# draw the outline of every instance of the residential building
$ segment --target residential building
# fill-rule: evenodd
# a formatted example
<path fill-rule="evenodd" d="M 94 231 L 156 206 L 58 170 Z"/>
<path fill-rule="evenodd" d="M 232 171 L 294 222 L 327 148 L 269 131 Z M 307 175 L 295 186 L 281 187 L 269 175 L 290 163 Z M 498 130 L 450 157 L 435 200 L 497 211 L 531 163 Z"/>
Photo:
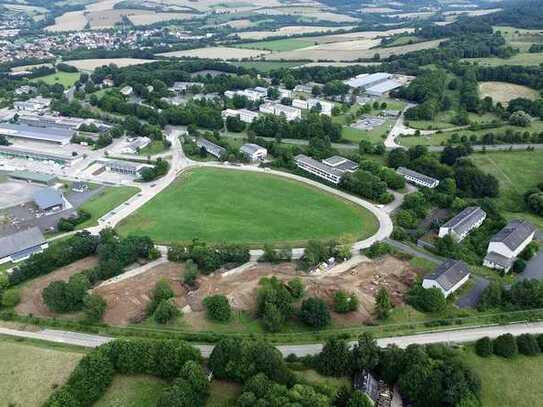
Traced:
<path fill-rule="evenodd" d="M 265 93 L 250 89 L 245 89 L 247 90 L 226 91 L 224 92 L 224 96 L 231 99 L 235 96 L 246 97 L 249 101 L 253 102 L 257 102 L 264 98 L 267 94 L 267 89 Z M 266 88 L 261 88 L 264 89 Z"/>
<path fill-rule="evenodd" d="M 256 144 L 247 143 L 240 147 L 240 152 L 249 158 L 252 162 L 264 160 L 267 156 L 267 149 Z"/>
<path fill-rule="evenodd" d="M 393 76 L 389 73 L 379 72 L 380 73 L 366 74 L 360 74 L 355 77 L 343 82 L 352 88 L 357 88 L 366 89 L 387 81 Z"/>
<path fill-rule="evenodd" d="M 173 86 L 169 89 L 171 90 L 178 93 L 185 92 L 191 88 L 195 86 L 203 86 L 203 84 L 199 82 L 174 82 Z"/>
<path fill-rule="evenodd" d="M 535 227 L 528 222 L 521 220 L 512 220 L 507 225 L 491 238 L 487 250 L 487 254 L 484 260 L 483 265 L 490 268 L 500 269 L 508 272 L 516 258 L 533 239 L 535 235 Z"/>
<path fill-rule="evenodd" d="M 25 125 L 12 124 L 8 123 L 0 123 L 0 134 L 13 139 L 21 139 L 40 142 L 45 142 L 63 145 L 68 144 L 75 133 L 73 130 L 60 128 L 37 128 Z"/>
<path fill-rule="evenodd" d="M 469 270 L 466 264 L 463 262 L 451 259 L 449 259 L 439 265 L 433 273 L 425 277 L 421 286 L 426 289 L 432 288 L 436 288 L 440 289 L 444 296 L 447 297 L 458 289 L 467 282 L 470 276 Z"/>
<path fill-rule="evenodd" d="M 113 87 L 114 85 L 114 81 L 111 79 L 107 78 L 102 81 L 102 86 L 105 87 Z"/>
<path fill-rule="evenodd" d="M 486 212 L 479 207 L 467 207 L 439 228 L 439 237 L 442 238 L 447 235 L 449 235 L 457 242 L 461 241 L 474 229 L 479 228 L 486 218 Z"/>
<path fill-rule="evenodd" d="M 424 187 L 433 188 L 437 187 L 439 184 L 439 180 L 436 179 L 417 172 L 404 167 L 400 167 L 396 170 L 398 174 L 403 176 L 407 181 Z"/>
<path fill-rule="evenodd" d="M 37 88 L 28 85 L 24 85 L 17 88 L 14 93 L 19 96 L 31 94 L 37 91 Z"/>
<path fill-rule="evenodd" d="M 124 86 L 120 91 L 121 94 L 126 97 L 131 96 L 133 93 L 133 88 L 130 86 Z"/>
<path fill-rule="evenodd" d="M 55 185 L 59 181 L 57 177 L 53 175 L 48 174 L 44 174 L 27 171 L 14 171 L 9 173 L 9 177 L 16 180 L 27 181 L 25 182 L 32 183 L 43 184 L 49 186 Z"/>
<path fill-rule="evenodd" d="M 108 170 L 115 173 L 137 177 L 141 176 L 141 171 L 146 168 L 152 168 L 151 165 L 119 160 L 106 160 L 108 161 L 103 161 L 104 167 Z"/>
<path fill-rule="evenodd" d="M 35 253 L 39 253 L 49 246 L 48 244 L 38 227 L 32 227 L 6 236 L 0 237 L 0 264 L 11 262 L 18 262 L 26 259 Z"/>
<path fill-rule="evenodd" d="M 297 119 L 301 119 L 302 115 L 301 114 L 301 110 L 297 108 L 276 103 L 270 103 L 261 104 L 259 108 L 260 112 L 268 114 L 272 114 L 276 116 L 283 116 L 288 121 L 292 121 Z"/>
<path fill-rule="evenodd" d="M 343 172 L 349 172 L 351 173 L 356 171 L 360 167 L 357 163 L 344 157 L 336 155 L 328 158 L 322 161 L 325 164 L 331 167 L 339 170 Z"/>
<path fill-rule="evenodd" d="M 306 110 L 310 110 L 320 104 L 321 110 L 321 114 L 331 116 L 334 105 L 334 103 L 318 99 L 312 98 L 307 100 L 299 99 L 294 99 L 292 102 L 292 106 L 301 109 Z"/>
<path fill-rule="evenodd" d="M 14 102 L 14 107 L 17 111 L 36 112 L 36 113 L 46 111 L 49 107 L 51 103 L 51 98 L 45 98 L 40 96 L 36 96 L 36 97 L 29 99 L 25 101 L 18 101 Z"/>
<path fill-rule="evenodd" d="M 36 191 L 33 195 L 33 199 L 35 203 L 40 211 L 56 211 L 64 209 L 64 198 L 62 193 L 54 188 L 50 187 Z"/>
<path fill-rule="evenodd" d="M 138 137 L 133 139 L 129 139 L 126 145 L 122 148 L 121 152 L 124 154 L 136 154 L 142 149 L 148 146 L 153 141 L 148 137 Z"/>
<path fill-rule="evenodd" d="M 258 112 L 254 112 L 246 109 L 226 109 L 222 112 L 222 116 L 225 120 L 228 117 L 234 117 L 239 116 L 240 120 L 245 123 L 249 124 L 259 117 L 259 113 Z"/>
<path fill-rule="evenodd" d="M 295 160 L 297 167 L 327 181 L 337 185 L 339 184 L 344 173 L 344 172 L 338 169 L 329 166 L 323 163 L 305 155 L 301 154 L 297 156 L 296 155 Z"/>
<path fill-rule="evenodd" d="M 278 89 L 280 99 L 287 98 L 292 98 L 292 91 L 284 88 L 278 88 L 277 91 Z"/>
<path fill-rule="evenodd" d="M 14 147 L 16 146 L 0 146 L 0 156 L 12 158 L 20 158 L 32 160 L 43 161 L 49 161 L 57 164 L 64 165 L 71 165 L 75 161 L 83 157 L 80 156 L 74 156 L 66 154 L 54 153 L 46 153 L 44 152 L 26 148 Z"/>
<path fill-rule="evenodd" d="M 374 407 L 390 407 L 392 404 L 393 394 L 390 387 L 385 383 L 376 379 L 368 370 L 362 370 L 364 371 L 355 373 L 353 377 L 353 389 L 361 392 L 367 396 Z"/>
<path fill-rule="evenodd" d="M 226 149 L 207 140 L 203 138 L 198 138 L 196 141 L 197 146 L 200 148 L 204 148 L 207 153 L 214 156 L 219 159 L 224 156 L 225 152 L 226 154 Z"/>

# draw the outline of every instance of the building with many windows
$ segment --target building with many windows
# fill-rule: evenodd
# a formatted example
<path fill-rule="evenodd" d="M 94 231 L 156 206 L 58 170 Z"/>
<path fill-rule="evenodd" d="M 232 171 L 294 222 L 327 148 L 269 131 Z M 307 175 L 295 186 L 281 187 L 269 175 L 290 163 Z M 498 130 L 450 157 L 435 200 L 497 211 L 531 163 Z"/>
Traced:
<path fill-rule="evenodd" d="M 241 146 L 240 151 L 243 154 L 252 162 L 260 161 L 264 160 L 267 156 L 267 149 L 263 147 L 256 144 L 249 143 Z"/>
<path fill-rule="evenodd" d="M 312 158 L 301 154 L 297 156 L 296 155 L 295 160 L 296 164 L 299 168 L 327 181 L 334 184 L 339 184 L 344 173 L 344 172 L 340 170 L 325 164 Z"/>
<path fill-rule="evenodd" d="M 246 109 L 225 109 L 222 113 L 222 117 L 225 119 L 229 117 L 239 117 L 242 122 L 250 124 L 251 123 L 260 116 L 258 112 L 254 112 Z"/>
<path fill-rule="evenodd" d="M 301 110 L 297 108 L 276 103 L 271 103 L 266 103 L 262 104 L 259 108 L 260 112 L 268 114 L 272 114 L 272 115 L 285 117 L 286 121 L 291 121 L 302 118 Z"/>
<path fill-rule="evenodd" d="M 461 241 L 474 229 L 479 228 L 486 218 L 486 212 L 479 207 L 467 207 L 439 228 L 439 237 L 442 238 L 447 235 L 449 235 L 457 242 Z"/>
<path fill-rule="evenodd" d="M 451 259 L 449 259 L 439 265 L 433 273 L 425 277 L 422 284 L 423 288 L 427 289 L 432 288 L 439 288 L 445 297 L 447 297 L 457 290 L 467 282 L 470 276 L 470 272 L 467 266 L 464 262 Z"/>
<path fill-rule="evenodd" d="M 403 167 L 399 167 L 396 171 L 405 178 L 409 182 L 421 186 L 429 188 L 436 188 L 439 184 L 439 180 L 436 179 L 417 172 Z"/>
<path fill-rule="evenodd" d="M 521 220 L 512 220 L 502 229 L 495 235 L 491 239 L 489 243 L 483 265 L 487 267 L 506 271 L 509 271 L 517 257 L 533 239 L 535 235 L 535 227 L 528 222 Z"/>

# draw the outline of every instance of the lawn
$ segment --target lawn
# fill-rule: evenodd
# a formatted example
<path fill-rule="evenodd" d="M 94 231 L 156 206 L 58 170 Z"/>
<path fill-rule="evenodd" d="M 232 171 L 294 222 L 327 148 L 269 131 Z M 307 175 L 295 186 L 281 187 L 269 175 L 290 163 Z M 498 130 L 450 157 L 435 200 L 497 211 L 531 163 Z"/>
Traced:
<path fill-rule="evenodd" d="M 19 342 L 9 338 L 0 338 L 0 383 L 0 406 L 14 406 L 37 407 L 42 405 L 47 399 L 55 388 L 64 384 L 68 377 L 84 354 L 78 352 L 65 350 L 59 347 L 53 348 L 29 343 Z"/>
<path fill-rule="evenodd" d="M 80 72 L 56 72 L 58 73 L 51 74 L 33 79 L 33 81 L 42 81 L 50 85 L 58 83 L 62 84 L 66 88 L 71 87 L 74 83 L 78 81 L 80 77 Z"/>
<path fill-rule="evenodd" d="M 167 149 L 163 141 L 158 140 L 154 140 L 146 147 L 142 149 L 138 152 L 138 155 L 146 157 L 151 156 L 165 152 Z"/>
<path fill-rule="evenodd" d="M 288 38 L 286 39 L 273 40 L 265 41 L 257 41 L 248 43 L 238 44 L 236 45 L 237 47 L 255 49 L 264 49 L 269 50 L 273 52 L 281 52 L 290 51 L 315 45 L 315 42 L 309 39 L 295 38 Z"/>
<path fill-rule="evenodd" d="M 240 62 L 231 62 L 231 64 L 245 68 L 250 69 L 255 69 L 258 71 L 265 73 L 283 68 L 287 69 L 293 67 L 300 66 L 300 62 L 294 62 L 272 61 L 242 61 Z"/>
<path fill-rule="evenodd" d="M 374 234 L 378 226 L 376 218 L 369 212 L 321 191 L 295 181 L 267 175 L 239 171 L 216 169 L 198 169 L 184 175 L 119 225 L 121 234 L 144 233 L 156 241 L 165 243 L 190 241 L 195 238 L 213 242 L 236 242 L 256 245 L 265 242 L 288 242 L 302 244 L 310 239 L 331 239 L 347 234 L 365 238 Z"/>
<path fill-rule="evenodd" d="M 482 406 L 514 407 L 527 406 L 539 406 L 543 397 L 543 388 L 540 384 L 543 373 L 543 356 L 530 357 L 520 356 L 510 360 L 494 356 L 487 358 L 480 358 L 471 350 L 465 350 L 463 358 L 481 378 L 482 386 Z"/>
<path fill-rule="evenodd" d="M 348 377 L 331 377 L 323 376 L 316 371 L 312 369 L 300 371 L 296 373 L 304 380 L 311 384 L 316 385 L 322 385 L 338 390 L 343 386 L 350 388 L 351 386 L 351 379 Z"/>
<path fill-rule="evenodd" d="M 369 131 L 362 130 L 346 126 L 342 128 L 342 139 L 349 141 L 349 142 L 358 143 L 362 140 L 367 140 L 375 144 L 379 143 L 383 143 L 391 127 L 393 122 L 391 120 L 387 120 L 384 124 Z"/>
<path fill-rule="evenodd" d="M 127 200 L 140 191 L 138 188 L 124 186 L 122 187 L 106 187 L 96 195 L 82 205 L 81 208 L 91 214 L 91 218 L 77 227 L 81 229 L 96 225 L 98 219 Z"/>
<path fill-rule="evenodd" d="M 160 395 L 167 385 L 165 382 L 156 377 L 141 375 L 132 376 L 116 375 L 111 385 L 106 392 L 94 406 L 97 407 L 152 407 L 156 406 L 157 401 Z"/>
<path fill-rule="evenodd" d="M 209 397 L 205 405 L 207 407 L 226 407 L 235 406 L 238 398 L 240 394 L 240 384 L 219 380 L 215 380 L 210 383 L 209 393 Z"/>
<path fill-rule="evenodd" d="M 496 57 L 482 58 L 464 59 L 465 62 L 477 63 L 481 65 L 488 66 L 513 65 L 535 66 L 540 65 L 543 61 L 543 53 L 534 53 L 522 52 L 515 55 L 510 58 L 505 59 Z"/>
<path fill-rule="evenodd" d="M 500 196 L 498 202 L 501 208 L 507 212 L 506 217 L 519 217 L 538 224 L 538 226 L 543 227 L 543 218 L 525 212 L 526 208 L 523 199 L 523 195 L 528 189 L 533 188 L 543 180 L 543 151 L 538 150 L 534 151 L 494 152 L 474 154 L 469 157 L 479 168 L 493 175 L 499 180 L 501 189 Z"/>

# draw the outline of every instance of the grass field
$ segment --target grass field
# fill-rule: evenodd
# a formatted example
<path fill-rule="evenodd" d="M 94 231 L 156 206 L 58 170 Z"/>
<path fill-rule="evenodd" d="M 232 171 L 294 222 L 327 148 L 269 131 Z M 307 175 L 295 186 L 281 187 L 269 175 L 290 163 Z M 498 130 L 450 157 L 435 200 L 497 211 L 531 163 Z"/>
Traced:
<path fill-rule="evenodd" d="M 155 377 L 141 375 L 133 376 L 115 375 L 113 382 L 106 392 L 97 403 L 94 404 L 94 407 L 152 407 L 156 406 L 157 401 L 161 393 L 167 385 L 165 382 Z"/>
<path fill-rule="evenodd" d="M 520 356 L 510 360 L 498 357 L 480 358 L 470 350 L 466 350 L 463 358 L 480 376 L 482 383 L 482 406 L 514 407 L 527 406 L 539 406 L 543 397 L 543 388 L 540 384 L 543 373 L 543 356 L 530 357 Z"/>
<path fill-rule="evenodd" d="M 106 187 L 100 192 L 82 205 L 81 208 L 91 214 L 91 218 L 77 227 L 80 229 L 96 225 L 99 218 L 121 204 L 140 191 L 139 188 L 122 186 L 124 187 Z"/>
<path fill-rule="evenodd" d="M 9 338 L 0 338 L 0 385 L 0 405 L 7 406 L 39 407 L 43 404 L 52 392 L 54 388 L 64 383 L 83 355 L 82 353 L 69 351 L 60 348 L 51 348 L 41 345 L 19 342 Z"/>
<path fill-rule="evenodd" d="M 239 62 L 231 62 L 231 64 L 249 69 L 253 68 L 260 72 L 267 73 L 273 70 L 277 70 L 282 68 L 286 68 L 286 69 L 300 65 L 300 63 L 296 62 L 269 61 L 243 61 Z"/>
<path fill-rule="evenodd" d="M 144 233 L 159 242 L 186 242 L 195 238 L 215 242 L 241 242 L 249 244 L 260 244 L 264 242 L 281 242 L 302 243 L 310 239 L 331 239 L 346 234 L 354 235 L 358 238 L 364 238 L 374 234 L 378 226 L 376 218 L 370 213 L 323 192 L 294 181 L 266 175 L 239 171 L 215 169 L 199 169 L 186 174 L 121 223 L 118 228 L 122 234 Z"/>
<path fill-rule="evenodd" d="M 496 102 L 507 103 L 511 100 L 517 98 L 524 98 L 534 100 L 539 97 L 539 92 L 528 87 L 519 85 L 502 82 L 495 82 L 492 81 L 488 82 L 480 82 L 479 86 L 480 96 L 482 98 L 489 96 Z"/>
<path fill-rule="evenodd" d="M 67 88 L 71 87 L 74 83 L 78 81 L 80 77 L 80 72 L 58 72 L 56 73 L 33 79 L 33 81 L 42 81 L 50 85 L 58 83 L 62 84 L 63 86 Z"/>
<path fill-rule="evenodd" d="M 163 142 L 159 140 L 154 140 L 146 147 L 142 149 L 138 152 L 138 155 L 146 157 L 151 156 L 165 152 L 167 149 Z"/>
<path fill-rule="evenodd" d="M 475 63 L 486 66 L 514 65 L 518 65 L 535 66 L 540 65 L 543 61 L 543 53 L 532 53 L 522 52 L 515 55 L 510 58 L 505 59 L 493 57 L 487 58 L 482 58 L 464 59 L 463 61 Z"/>
<path fill-rule="evenodd" d="M 535 223 L 543 228 L 543 218 L 527 213 L 523 199 L 523 195 L 528 189 L 533 188 L 543 180 L 543 152 L 539 150 L 531 152 L 524 151 L 508 152 L 496 152 L 481 154 L 474 154 L 469 157 L 479 168 L 495 176 L 500 181 L 501 192 L 498 202 L 501 208 L 507 212 L 507 217 L 519 217 Z"/>
<path fill-rule="evenodd" d="M 241 48 L 260 49 L 264 49 L 269 50 L 273 52 L 279 52 L 290 51 L 302 48 L 305 48 L 314 45 L 314 41 L 311 41 L 311 39 L 293 38 L 286 39 L 275 40 L 265 41 L 259 41 L 241 44 L 236 45 Z"/>
<path fill-rule="evenodd" d="M 240 394 L 240 384 L 224 381 L 215 380 L 210 383 L 209 393 L 209 397 L 205 405 L 207 407 L 232 407 L 236 405 L 236 401 Z"/>

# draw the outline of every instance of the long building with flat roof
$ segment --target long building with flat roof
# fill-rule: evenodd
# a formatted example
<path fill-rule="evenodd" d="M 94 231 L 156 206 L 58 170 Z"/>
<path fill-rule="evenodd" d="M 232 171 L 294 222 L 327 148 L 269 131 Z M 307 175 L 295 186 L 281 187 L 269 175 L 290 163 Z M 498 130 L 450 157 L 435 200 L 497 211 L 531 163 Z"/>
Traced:
<path fill-rule="evenodd" d="M 31 256 L 32 254 L 40 252 L 48 246 L 47 242 L 38 227 L 32 227 L 0 238 L 0 264 L 4 263 L 21 261 Z"/>
<path fill-rule="evenodd" d="M 73 130 L 61 128 L 42 128 L 6 123 L 0 123 L 0 134 L 9 138 L 52 143 L 61 145 L 65 145 L 69 144 L 72 137 L 75 133 Z"/>
<path fill-rule="evenodd" d="M 79 156 L 74 156 L 66 154 L 49 153 L 35 150 L 31 149 L 23 148 L 12 146 L 0 146 L 0 156 L 12 158 L 19 158 L 35 160 L 42 161 L 49 161 L 54 162 L 58 164 L 65 165 L 71 165 L 72 162 L 82 157 Z"/>
<path fill-rule="evenodd" d="M 16 171 L 9 173 L 9 177 L 13 179 L 42 184 L 51 186 L 58 182 L 58 178 L 56 176 L 48 174 L 37 173 L 29 171 Z"/>

